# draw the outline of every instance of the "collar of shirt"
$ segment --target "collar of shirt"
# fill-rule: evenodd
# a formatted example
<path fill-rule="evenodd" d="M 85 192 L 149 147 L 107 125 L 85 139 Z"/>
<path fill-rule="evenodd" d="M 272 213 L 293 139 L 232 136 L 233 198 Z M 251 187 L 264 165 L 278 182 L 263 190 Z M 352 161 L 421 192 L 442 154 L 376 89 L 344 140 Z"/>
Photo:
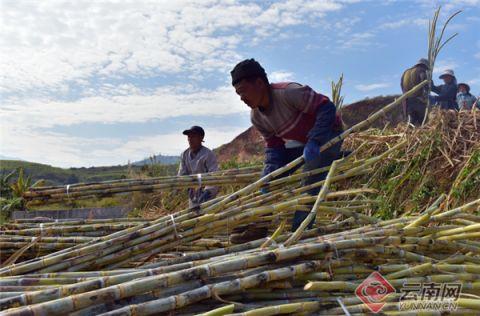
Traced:
<path fill-rule="evenodd" d="M 271 112 L 274 105 L 274 103 L 272 89 L 270 88 L 268 93 L 269 103 L 268 107 L 266 108 L 259 106 L 258 108 L 261 113 L 265 115 L 267 115 Z"/>
<path fill-rule="evenodd" d="M 204 146 L 202 145 L 198 150 L 197 152 L 193 152 L 190 148 L 189 150 L 189 154 L 192 159 L 193 159 L 203 150 Z"/>

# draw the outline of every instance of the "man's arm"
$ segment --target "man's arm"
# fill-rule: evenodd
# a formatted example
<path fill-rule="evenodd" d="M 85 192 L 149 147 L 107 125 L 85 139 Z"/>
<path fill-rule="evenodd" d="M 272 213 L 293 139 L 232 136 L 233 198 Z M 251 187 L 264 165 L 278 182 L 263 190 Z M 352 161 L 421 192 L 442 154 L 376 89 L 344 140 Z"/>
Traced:
<path fill-rule="evenodd" d="M 406 70 L 402 75 L 400 82 L 400 86 L 403 93 L 405 93 L 406 92 L 404 88 L 404 78 L 406 74 Z"/>
<path fill-rule="evenodd" d="M 184 151 L 181 155 L 180 163 L 177 175 L 180 176 L 184 175 L 188 175 L 189 174 L 186 166 L 185 156 L 185 152 Z"/>
<path fill-rule="evenodd" d="M 215 155 L 212 151 L 210 151 L 207 156 L 206 161 L 206 168 L 208 173 L 212 172 L 220 170 L 219 169 L 217 159 Z"/>
<path fill-rule="evenodd" d="M 318 143 L 320 146 L 327 142 L 330 138 L 332 129 L 335 123 L 336 117 L 336 109 L 334 104 L 325 96 L 316 92 L 308 86 L 297 86 L 285 90 L 285 95 L 288 102 L 297 109 L 309 115 L 315 116 L 315 123 L 307 136 L 309 141 L 312 140 Z"/>
<path fill-rule="evenodd" d="M 206 172 L 211 172 L 218 171 L 219 169 L 217 159 L 215 155 L 212 151 L 210 151 L 207 156 L 205 162 L 206 168 Z M 218 187 L 212 186 L 206 186 L 205 189 L 204 193 L 199 198 L 199 203 L 201 203 L 212 198 L 217 194 L 219 190 Z"/>
<path fill-rule="evenodd" d="M 439 86 L 435 86 L 432 80 L 431 86 L 431 90 L 437 94 L 439 94 L 441 91 L 441 85 Z"/>
<path fill-rule="evenodd" d="M 262 177 L 278 169 L 284 165 L 285 157 L 285 148 L 283 139 L 277 136 L 272 132 L 263 127 L 261 123 L 259 122 L 252 116 L 251 119 L 253 125 L 261 134 L 265 141 L 265 150 L 264 169 L 262 173 Z"/>
<path fill-rule="evenodd" d="M 317 111 L 315 123 L 308 135 L 308 139 L 315 141 L 321 146 L 330 140 L 333 126 L 335 122 L 336 116 L 336 107 L 331 101 L 319 107 Z"/>
<path fill-rule="evenodd" d="M 438 97 L 435 99 L 438 101 L 443 101 L 454 100 L 456 99 L 457 89 L 456 85 L 452 84 L 451 85 L 447 85 L 440 93 L 439 91 Z"/>

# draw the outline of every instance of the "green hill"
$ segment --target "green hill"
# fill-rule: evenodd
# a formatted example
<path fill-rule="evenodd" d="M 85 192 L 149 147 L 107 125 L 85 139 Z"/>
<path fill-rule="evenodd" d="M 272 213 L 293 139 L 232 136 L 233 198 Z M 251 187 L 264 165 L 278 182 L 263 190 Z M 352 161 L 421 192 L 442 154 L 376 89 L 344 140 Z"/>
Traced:
<path fill-rule="evenodd" d="M 5 174 L 19 167 L 23 168 L 26 175 L 30 176 L 34 182 L 41 179 L 45 180 L 47 185 L 59 185 L 76 183 L 81 182 L 89 182 L 104 181 L 118 179 L 127 178 L 131 171 L 140 171 L 142 167 L 140 166 L 118 166 L 79 168 L 70 168 L 66 169 L 55 167 L 49 165 L 16 160 L 0 160 L 0 174 Z"/>

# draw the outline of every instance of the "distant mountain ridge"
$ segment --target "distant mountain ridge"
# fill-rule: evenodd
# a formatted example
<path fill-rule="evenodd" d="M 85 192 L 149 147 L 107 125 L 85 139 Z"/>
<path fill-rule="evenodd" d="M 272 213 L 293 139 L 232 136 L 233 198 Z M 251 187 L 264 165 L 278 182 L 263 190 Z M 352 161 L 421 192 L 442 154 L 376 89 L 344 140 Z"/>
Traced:
<path fill-rule="evenodd" d="M 179 162 L 181 157 L 177 156 L 165 155 L 160 154 L 158 155 L 154 155 L 145 159 L 131 163 L 132 165 L 137 166 L 141 166 L 151 164 L 175 164 Z"/>

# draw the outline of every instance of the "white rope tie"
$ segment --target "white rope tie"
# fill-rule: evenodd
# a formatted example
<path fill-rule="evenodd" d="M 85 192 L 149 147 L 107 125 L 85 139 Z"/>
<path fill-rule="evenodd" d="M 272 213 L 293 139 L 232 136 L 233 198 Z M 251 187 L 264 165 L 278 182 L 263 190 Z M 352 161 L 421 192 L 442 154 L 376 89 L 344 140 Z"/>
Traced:
<path fill-rule="evenodd" d="M 342 301 L 340 297 L 336 297 L 336 299 L 340 306 L 344 312 L 346 316 L 351 316 L 351 315 Z"/>
<path fill-rule="evenodd" d="M 31 238 L 31 242 L 35 242 L 33 241 L 37 240 L 38 237 L 35 237 L 35 236 Z"/>
<path fill-rule="evenodd" d="M 269 244 L 269 245 L 273 246 L 277 246 L 277 244 L 275 240 L 268 236 L 265 238 L 268 240 L 266 240 Z M 270 243 L 271 241 L 271 245 Z M 283 246 L 282 244 L 281 246 Z"/>
<path fill-rule="evenodd" d="M 173 214 L 170 214 L 170 218 L 172 222 L 175 235 L 175 238 L 178 239 L 182 238 L 182 236 L 180 234 L 179 235 L 176 227 L 176 223 L 174 219 Z"/>
<path fill-rule="evenodd" d="M 198 175 L 197 173 L 197 178 L 198 184 L 201 189 L 202 185 L 202 175 L 200 172 Z"/>
<path fill-rule="evenodd" d="M 70 184 L 66 185 L 66 190 L 67 198 L 70 199 L 69 191 L 70 187 Z"/>
<path fill-rule="evenodd" d="M 40 226 L 40 235 L 43 235 L 44 227 L 44 223 L 40 223 L 39 228 Z"/>
<path fill-rule="evenodd" d="M 335 253 L 337 259 L 341 259 L 340 258 L 337 248 L 335 244 L 333 244 L 333 246 Z"/>

